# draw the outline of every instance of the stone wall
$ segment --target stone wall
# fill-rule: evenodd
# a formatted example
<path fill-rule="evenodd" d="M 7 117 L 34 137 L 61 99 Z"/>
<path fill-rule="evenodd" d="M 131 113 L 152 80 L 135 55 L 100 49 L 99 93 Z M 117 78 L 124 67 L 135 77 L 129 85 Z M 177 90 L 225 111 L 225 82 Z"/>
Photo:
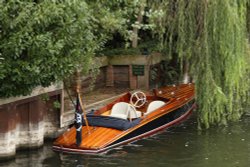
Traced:
<path fill-rule="evenodd" d="M 76 91 L 76 84 L 74 80 L 78 79 L 74 76 L 73 76 L 67 80 L 67 85 L 64 86 L 63 96 L 64 104 L 63 109 L 60 116 L 60 127 L 64 127 L 68 126 L 73 123 L 74 115 L 74 110 L 75 106 L 73 104 L 71 100 L 75 103 Z M 106 66 L 102 66 L 101 68 L 100 66 L 99 72 L 95 79 L 95 80 L 90 76 L 80 76 L 81 90 L 81 94 L 85 94 L 90 92 L 93 90 L 104 87 L 106 86 L 107 78 L 107 73 L 108 67 Z"/>
<path fill-rule="evenodd" d="M 60 132 L 61 128 L 66 127 L 72 123 L 74 119 L 74 107 L 69 97 L 75 97 L 75 85 L 71 83 L 68 89 L 69 96 L 65 88 L 64 90 L 61 83 L 59 87 L 54 85 L 48 88 L 42 88 L 40 87 L 34 90 L 30 96 L 7 98 L 9 99 L 0 99 L 0 159 L 15 155 L 16 149 L 27 148 L 35 148 L 43 145 L 44 137 L 54 138 L 57 137 Z M 96 77 L 94 83 L 90 76 L 80 76 L 81 86 L 83 93 L 91 92 L 91 88 L 98 89 L 106 86 L 119 88 L 144 89 L 149 89 L 150 71 L 150 67 L 159 63 L 163 60 L 160 54 L 155 54 L 146 56 L 142 55 L 130 56 L 124 56 L 102 57 L 95 61 L 100 65 L 100 72 Z M 132 70 L 132 65 L 144 65 L 145 69 L 144 68 L 145 74 L 142 76 L 134 76 Z M 54 104 L 58 100 L 61 104 L 60 109 L 55 108 Z M 49 98 L 44 99 L 44 94 L 47 94 Z M 68 80 L 74 80 L 74 76 L 72 78 Z"/>
<path fill-rule="evenodd" d="M 45 95 L 49 97 L 45 100 L 43 99 L 43 95 L 39 95 L 21 99 L 20 100 L 7 103 L 0 105 L 0 159 L 8 158 L 14 156 L 17 149 L 37 148 L 43 145 L 45 137 L 54 137 L 58 135 L 56 133 L 60 127 L 60 109 L 53 107 L 55 100 L 60 102 L 61 98 L 61 90 L 56 91 L 48 92 Z M 8 100 L 11 101 L 11 99 Z"/>
<path fill-rule="evenodd" d="M 155 54 L 144 56 L 146 55 L 117 56 L 101 57 L 96 59 L 95 61 L 100 67 L 100 72 L 97 76 L 94 82 L 90 76 L 80 76 L 81 90 L 83 95 L 91 91 L 90 87 L 91 88 L 96 89 L 101 88 L 106 86 L 109 87 L 119 88 L 142 89 L 150 89 L 150 74 L 151 66 L 156 66 L 154 65 L 160 64 L 163 59 L 162 55 L 155 52 Z M 75 101 L 76 93 L 75 86 L 75 82 L 71 82 L 67 87 L 68 91 L 64 90 L 64 109 L 61 115 L 61 128 L 72 124 L 74 117 L 74 106 L 70 99 L 71 96 L 73 101 Z M 143 76 L 137 76 L 133 75 L 132 65 L 144 65 L 144 70 L 145 72 Z M 73 77 L 68 80 L 77 80 Z"/>

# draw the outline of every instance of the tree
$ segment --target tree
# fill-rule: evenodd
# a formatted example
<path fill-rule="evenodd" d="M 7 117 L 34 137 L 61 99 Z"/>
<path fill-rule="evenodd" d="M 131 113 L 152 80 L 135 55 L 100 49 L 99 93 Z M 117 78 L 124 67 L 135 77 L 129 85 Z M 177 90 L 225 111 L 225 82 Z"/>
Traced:
<path fill-rule="evenodd" d="M 30 93 L 33 88 L 39 85 L 48 86 L 53 82 L 60 80 L 74 71 L 77 62 L 81 61 L 86 62 L 90 61 L 91 55 L 95 48 L 96 41 L 89 25 L 90 15 L 88 12 L 87 4 L 83 1 L 43 1 L 39 2 L 27 1 L 0 1 L 0 23 L 1 27 L 0 46 L 0 52 L 4 59 L 3 67 L 6 71 L 2 71 L 2 76 L 0 82 L 0 97 L 6 97 L 18 95 L 24 95 Z M 83 68 L 88 68 L 87 66 Z"/>
<path fill-rule="evenodd" d="M 45 87 L 54 82 L 62 80 L 72 74 L 77 68 L 87 72 L 92 66 L 92 60 L 95 51 L 101 48 L 109 37 L 111 33 L 121 28 L 124 21 L 123 14 L 119 8 L 111 10 L 115 3 L 109 3 L 93 1 L 73 0 L 75 1 L 59 0 L 48 1 L 50 0 L 36 1 L 32 0 L 22 1 L 11 0 L 9 1 L 0 1 L 0 54 L 1 60 L 0 69 L 0 97 L 6 97 L 29 94 L 33 88 L 40 85 Z M 119 1 L 120 5 L 123 1 Z"/>
<path fill-rule="evenodd" d="M 249 89 L 249 45 L 247 37 L 247 0 L 219 0 L 215 1 L 203 0 L 171 0 L 167 1 L 157 1 L 151 2 L 152 11 L 150 17 L 151 22 L 155 24 L 155 29 L 152 31 L 163 41 L 164 45 L 168 50 L 170 55 L 177 55 L 181 62 L 187 62 L 190 67 L 189 71 L 195 81 L 196 87 L 196 99 L 199 107 L 198 112 L 200 126 L 207 128 L 212 124 L 226 124 L 227 120 L 238 120 L 244 111 L 244 107 L 249 99 L 248 95 Z M 155 15 L 153 13 L 159 13 L 160 10 L 161 14 Z"/>

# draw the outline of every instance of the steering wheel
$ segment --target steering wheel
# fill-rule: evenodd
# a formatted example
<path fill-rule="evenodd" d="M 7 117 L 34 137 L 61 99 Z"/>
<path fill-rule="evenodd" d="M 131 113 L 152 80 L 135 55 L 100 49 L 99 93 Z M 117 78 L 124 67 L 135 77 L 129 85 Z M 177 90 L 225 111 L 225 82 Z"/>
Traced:
<path fill-rule="evenodd" d="M 134 106 L 136 108 L 138 108 L 142 106 L 146 103 L 146 96 L 143 92 L 139 91 L 138 91 L 136 92 L 135 92 L 131 95 L 130 100 L 130 104 Z M 135 98 L 135 102 L 134 100 Z"/>

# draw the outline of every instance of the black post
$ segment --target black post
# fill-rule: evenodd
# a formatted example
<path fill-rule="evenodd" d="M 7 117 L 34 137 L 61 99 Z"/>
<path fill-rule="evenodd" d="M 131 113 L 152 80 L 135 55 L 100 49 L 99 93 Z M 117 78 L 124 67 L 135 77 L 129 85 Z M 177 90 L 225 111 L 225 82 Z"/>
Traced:
<path fill-rule="evenodd" d="M 82 121 L 83 119 L 82 114 L 82 110 L 80 106 L 79 95 L 77 95 L 77 98 L 75 112 L 75 120 L 76 136 L 76 142 L 77 146 L 80 146 L 82 141 Z"/>

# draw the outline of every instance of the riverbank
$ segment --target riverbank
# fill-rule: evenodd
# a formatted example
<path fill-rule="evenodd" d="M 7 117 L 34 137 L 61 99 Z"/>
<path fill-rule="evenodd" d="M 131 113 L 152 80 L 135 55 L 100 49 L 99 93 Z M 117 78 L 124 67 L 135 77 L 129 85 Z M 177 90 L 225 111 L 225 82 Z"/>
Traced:
<path fill-rule="evenodd" d="M 11 131 L 4 133 L 0 133 L 0 161 L 4 161 L 15 158 L 16 150 L 34 150 L 43 146 L 44 140 L 49 139 L 53 139 L 55 138 L 66 130 L 68 126 L 62 127 L 59 126 L 59 122 L 54 122 L 51 116 L 56 113 L 56 111 L 51 104 L 47 107 L 50 111 L 49 116 L 43 116 L 39 118 L 38 123 L 30 123 L 16 124 Z M 128 88 L 119 88 L 107 87 L 105 88 L 100 88 L 85 94 L 83 94 L 83 102 L 86 106 L 86 110 L 89 111 L 92 109 L 96 109 L 103 106 L 112 101 L 118 96 L 131 90 Z M 37 112 L 36 108 L 33 107 L 31 114 L 36 115 L 43 115 L 41 111 Z M 71 113 L 71 118 L 68 124 L 72 124 L 74 121 L 74 110 Z M 20 119 L 19 116 L 23 118 L 23 115 L 19 115 L 13 114 L 15 119 Z M 29 114 L 27 120 L 35 118 Z M 58 120 L 60 115 L 55 115 L 55 117 L 59 117 L 56 119 Z M 12 118 L 12 122 L 8 122 L 7 124 L 14 123 Z M 39 101 L 39 105 L 43 105 L 43 103 Z M 43 106 L 39 108 L 44 108 Z M 19 114 L 19 112 L 16 113 Z"/>
<path fill-rule="evenodd" d="M 96 167 L 114 167 L 119 166 L 124 167 L 128 166 L 133 167 L 139 166 L 148 167 L 166 167 L 164 166 L 178 167 L 182 166 L 189 167 L 209 167 L 213 166 L 226 167 L 248 167 L 250 163 L 249 154 L 250 156 L 250 116 L 244 116 L 240 121 L 231 123 L 228 126 L 214 127 L 202 132 L 197 129 L 197 119 L 194 114 L 191 118 L 179 125 L 169 129 L 164 130 L 162 133 L 149 138 L 140 140 L 128 145 L 123 146 L 110 150 L 104 154 L 92 155 L 68 154 L 57 152 L 53 152 L 51 148 L 53 140 L 46 141 L 44 146 L 36 150 L 17 151 L 16 159 L 6 162 L 0 163 L 0 166 L 7 167 L 19 167 L 34 166 L 43 167 L 41 166 L 52 167 L 58 166 L 65 167 L 87 166 Z"/>
<path fill-rule="evenodd" d="M 104 88 L 100 88 L 96 90 L 92 91 L 88 93 L 84 93 L 83 96 L 83 102 L 86 106 L 88 110 L 90 107 L 96 105 L 94 104 L 104 105 L 111 100 L 108 99 L 114 99 L 118 96 L 119 96 L 124 93 L 131 91 L 133 89 L 127 88 L 118 88 L 110 87 L 106 87 Z"/>

